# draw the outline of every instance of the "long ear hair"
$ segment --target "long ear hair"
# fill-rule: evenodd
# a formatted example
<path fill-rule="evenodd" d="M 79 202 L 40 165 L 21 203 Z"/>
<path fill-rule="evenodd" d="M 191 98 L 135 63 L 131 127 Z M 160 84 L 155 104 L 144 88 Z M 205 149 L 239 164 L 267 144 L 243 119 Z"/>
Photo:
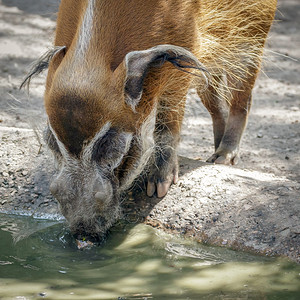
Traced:
<path fill-rule="evenodd" d="M 38 75 L 42 72 L 48 68 L 50 62 L 53 58 L 58 53 L 66 48 L 66 46 L 56 46 L 51 49 L 50 49 L 34 62 L 32 64 L 30 69 L 20 86 L 20 90 L 21 89 L 26 86 L 28 89 L 32 78 L 33 77 Z"/>

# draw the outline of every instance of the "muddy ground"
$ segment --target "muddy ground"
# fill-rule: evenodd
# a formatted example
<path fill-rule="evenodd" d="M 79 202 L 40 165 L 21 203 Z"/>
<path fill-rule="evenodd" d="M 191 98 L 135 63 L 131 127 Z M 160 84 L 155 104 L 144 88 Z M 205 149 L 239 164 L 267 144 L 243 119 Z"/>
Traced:
<path fill-rule="evenodd" d="M 241 160 L 238 166 L 231 167 L 208 164 L 204 161 L 213 153 L 213 140 L 211 119 L 193 90 L 190 91 L 179 153 L 181 157 L 181 176 L 178 184 L 172 187 L 165 199 L 146 198 L 144 192 L 138 188 L 127 196 L 124 201 L 124 217 L 132 222 L 144 222 L 173 232 L 177 232 L 191 236 L 202 242 L 269 255 L 279 255 L 286 256 L 300 263 L 300 98 L 300 63 L 300 2 L 296 0 L 280 0 L 275 23 L 271 32 L 267 47 L 265 63 L 254 90 L 254 101 L 247 129 L 244 136 L 241 148 Z M 33 80 L 29 95 L 17 89 L 31 62 L 47 50 L 52 43 L 58 0 L 1 0 L 0 5 L 0 154 L 0 212 L 28 214 L 37 217 L 61 217 L 56 203 L 49 193 L 48 186 L 53 170 L 51 156 L 45 147 L 42 137 L 42 131 L 46 119 L 43 107 L 43 96 L 45 75 Z"/>

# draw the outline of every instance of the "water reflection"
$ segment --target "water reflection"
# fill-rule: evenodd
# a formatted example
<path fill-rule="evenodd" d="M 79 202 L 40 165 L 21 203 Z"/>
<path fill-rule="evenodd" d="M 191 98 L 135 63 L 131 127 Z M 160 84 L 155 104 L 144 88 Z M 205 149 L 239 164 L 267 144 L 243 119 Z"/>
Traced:
<path fill-rule="evenodd" d="M 299 280 L 300 267 L 284 260 L 262 258 L 221 248 L 202 246 L 190 240 L 175 237 L 142 224 L 136 225 L 120 224 L 113 229 L 111 234 L 104 246 L 85 250 L 78 250 L 74 240 L 63 223 L 14 216 L 0 215 L 0 299 L 17 299 L 21 297 L 27 299 L 107 299 L 207 299 L 300 299 Z"/>

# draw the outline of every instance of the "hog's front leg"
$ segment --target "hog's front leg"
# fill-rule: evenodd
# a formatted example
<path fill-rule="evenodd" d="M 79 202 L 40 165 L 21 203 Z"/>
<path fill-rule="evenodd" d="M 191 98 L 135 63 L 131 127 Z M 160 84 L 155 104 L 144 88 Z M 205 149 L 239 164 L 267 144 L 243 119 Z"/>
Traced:
<path fill-rule="evenodd" d="M 150 166 L 150 171 L 148 176 L 147 193 L 148 196 L 152 197 L 156 191 L 157 193 L 157 197 L 161 198 L 166 195 L 171 184 L 174 183 L 176 184 L 178 180 L 178 160 L 176 151 L 177 145 L 176 138 L 175 138 L 168 134 L 166 134 L 164 139 L 162 139 L 156 143 L 156 150 L 153 159 L 153 163 L 151 167 Z"/>
<path fill-rule="evenodd" d="M 175 105 L 173 101 L 161 101 L 156 118 L 155 135 L 155 152 L 152 159 L 148 177 L 147 190 L 147 195 L 151 197 L 156 193 L 158 198 L 164 197 L 167 193 L 169 188 L 172 183 L 177 183 L 179 170 L 178 165 L 177 148 L 179 140 L 181 125 L 184 113 L 185 98 L 183 96 Z"/>

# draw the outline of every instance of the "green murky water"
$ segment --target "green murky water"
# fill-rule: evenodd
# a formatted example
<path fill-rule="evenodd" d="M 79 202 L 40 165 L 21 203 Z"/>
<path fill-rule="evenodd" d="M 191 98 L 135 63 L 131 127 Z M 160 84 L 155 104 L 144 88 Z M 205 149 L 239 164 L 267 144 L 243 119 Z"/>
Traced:
<path fill-rule="evenodd" d="M 169 235 L 145 225 L 124 225 L 114 228 L 105 246 L 82 251 L 77 249 L 74 241 L 63 223 L 0 214 L 0 299 L 117 299 L 121 300 L 130 299 L 240 299 L 300 299 L 300 266 L 281 259 L 263 258 L 220 248 L 203 246 L 192 241 Z"/>

